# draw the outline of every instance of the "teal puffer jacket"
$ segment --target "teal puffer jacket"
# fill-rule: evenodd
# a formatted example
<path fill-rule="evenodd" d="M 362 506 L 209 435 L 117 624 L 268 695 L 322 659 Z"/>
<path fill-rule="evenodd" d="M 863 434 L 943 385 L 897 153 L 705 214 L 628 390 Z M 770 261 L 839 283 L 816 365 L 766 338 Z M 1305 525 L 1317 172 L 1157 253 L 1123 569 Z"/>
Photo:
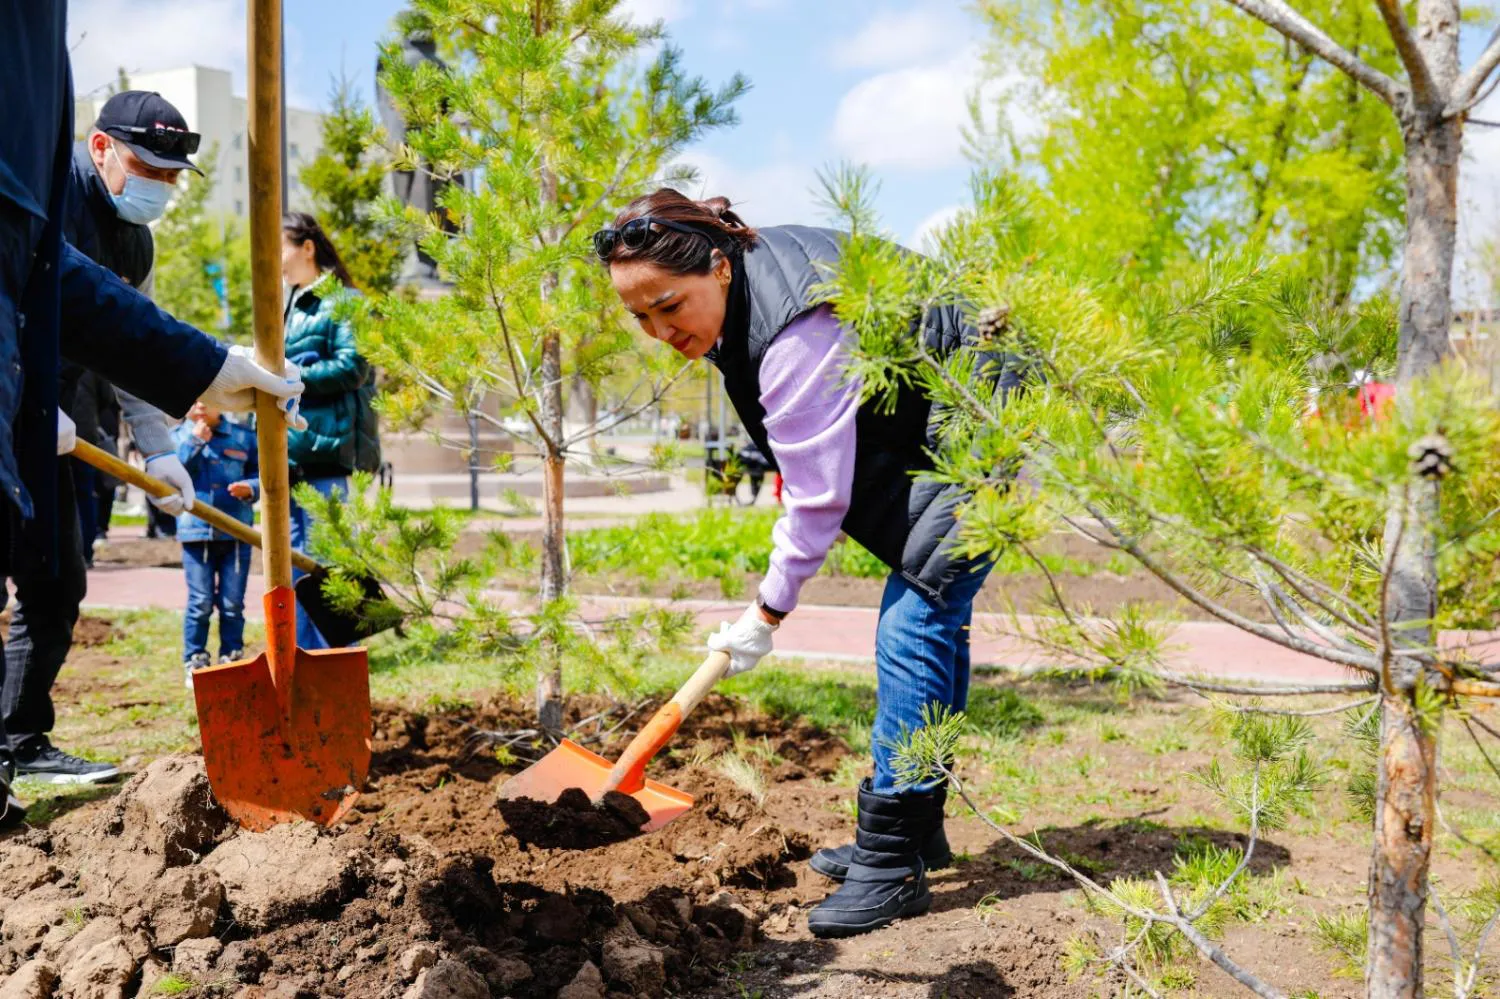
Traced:
<path fill-rule="evenodd" d="M 300 410 L 308 425 L 305 430 L 289 432 L 288 451 L 295 479 L 345 476 L 354 471 L 358 408 L 357 390 L 370 375 L 369 366 L 356 350 L 354 333 L 347 318 L 339 313 L 338 304 L 358 291 L 343 288 L 330 273 L 310 285 L 293 291 L 285 317 L 285 356 L 300 366 L 305 387 Z"/>

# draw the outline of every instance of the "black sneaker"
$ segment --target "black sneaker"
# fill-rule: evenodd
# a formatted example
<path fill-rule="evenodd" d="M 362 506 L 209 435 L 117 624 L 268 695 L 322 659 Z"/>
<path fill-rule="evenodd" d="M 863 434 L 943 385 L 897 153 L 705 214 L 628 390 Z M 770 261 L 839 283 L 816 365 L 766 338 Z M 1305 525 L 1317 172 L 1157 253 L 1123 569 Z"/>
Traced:
<path fill-rule="evenodd" d="M 196 670 L 212 666 L 212 660 L 207 652 L 197 652 L 184 661 L 185 688 L 189 690 L 193 689 L 192 673 Z"/>
<path fill-rule="evenodd" d="M 217 663 L 221 665 L 239 661 L 244 659 L 245 655 L 243 649 L 237 649 L 221 653 Z"/>
<path fill-rule="evenodd" d="M 17 752 L 17 772 L 19 776 L 54 784 L 74 784 L 97 783 L 112 780 L 119 776 L 119 769 L 111 764 L 90 761 L 67 753 L 48 743 L 32 754 L 25 749 Z"/>

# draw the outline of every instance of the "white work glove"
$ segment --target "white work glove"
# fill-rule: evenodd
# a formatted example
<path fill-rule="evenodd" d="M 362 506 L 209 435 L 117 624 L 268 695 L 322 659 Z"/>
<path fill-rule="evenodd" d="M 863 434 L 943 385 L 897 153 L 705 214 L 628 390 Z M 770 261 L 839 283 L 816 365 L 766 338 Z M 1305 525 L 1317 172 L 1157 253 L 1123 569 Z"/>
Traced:
<path fill-rule="evenodd" d="M 144 466 L 147 474 L 177 489 L 179 493 L 161 497 L 147 494 L 149 502 L 158 509 L 171 516 L 177 516 L 190 508 L 195 500 L 196 494 L 192 479 L 176 455 L 169 451 L 148 458 Z"/>
<path fill-rule="evenodd" d="M 732 663 L 725 676 L 734 676 L 754 668 L 765 655 L 772 651 L 772 634 L 778 626 L 767 621 L 758 606 L 752 603 L 735 623 L 723 622 L 718 630 L 708 637 L 707 644 L 710 650 L 729 653 Z"/>
<path fill-rule="evenodd" d="M 255 392 L 265 392 L 280 400 L 282 409 L 287 415 L 288 426 L 296 431 L 306 429 L 307 423 L 298 413 L 300 396 L 304 389 L 300 369 L 289 361 L 284 363 L 283 375 L 279 376 L 262 367 L 255 361 L 253 349 L 237 345 L 230 347 L 224 364 L 202 396 L 203 401 L 214 408 L 232 412 L 247 412 L 255 407 Z"/>
<path fill-rule="evenodd" d="M 68 415 L 59 408 L 57 412 L 57 456 L 67 455 L 73 451 L 77 443 L 76 424 Z"/>

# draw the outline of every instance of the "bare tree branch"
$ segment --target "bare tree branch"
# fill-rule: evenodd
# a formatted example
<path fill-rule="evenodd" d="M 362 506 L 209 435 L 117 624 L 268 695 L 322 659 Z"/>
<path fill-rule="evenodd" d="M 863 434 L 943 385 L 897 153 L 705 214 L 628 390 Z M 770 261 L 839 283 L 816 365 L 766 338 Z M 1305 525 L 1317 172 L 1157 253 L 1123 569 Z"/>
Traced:
<path fill-rule="evenodd" d="M 1359 692 L 1368 692 L 1375 689 L 1370 682 L 1356 681 L 1339 683 L 1274 686 L 1233 685 L 1203 681 L 1163 671 L 1156 674 L 1166 682 L 1193 690 L 1249 696 L 1303 696 L 1317 694 Z"/>
<path fill-rule="evenodd" d="M 1099 544 L 1127 552 L 1161 581 L 1192 603 L 1214 617 L 1251 634 L 1287 648 L 1329 661 L 1371 673 L 1377 672 L 1379 664 L 1375 657 L 1351 653 L 1281 634 L 1276 629 L 1252 620 L 1215 602 L 1179 578 L 1128 537 L 1095 506 L 1083 497 L 1076 497 L 1085 503 L 1086 509 L 1115 538 L 1114 542 L 1097 538 Z"/>
<path fill-rule="evenodd" d="M 1234 5 L 1342 71 L 1393 108 L 1405 102 L 1406 93 L 1397 81 L 1372 67 L 1344 48 L 1282 0 L 1227 0 Z"/>
<path fill-rule="evenodd" d="M 1480 90 L 1489 76 L 1500 66 L 1500 28 L 1496 28 L 1485 49 L 1475 63 L 1455 82 L 1450 101 L 1444 113 L 1448 118 L 1463 113 L 1478 103 Z"/>
<path fill-rule="evenodd" d="M 1413 95 L 1419 104 L 1428 104 L 1436 95 L 1437 87 L 1398 0 L 1375 0 L 1400 58 L 1412 83 Z"/>

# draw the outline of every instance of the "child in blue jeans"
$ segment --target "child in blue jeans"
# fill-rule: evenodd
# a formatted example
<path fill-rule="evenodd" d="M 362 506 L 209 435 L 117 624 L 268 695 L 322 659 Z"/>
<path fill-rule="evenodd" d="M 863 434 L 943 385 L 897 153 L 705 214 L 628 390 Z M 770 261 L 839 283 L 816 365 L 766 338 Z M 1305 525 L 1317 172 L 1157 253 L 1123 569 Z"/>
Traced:
<path fill-rule="evenodd" d="M 229 537 L 186 511 L 178 517 L 177 538 L 181 542 L 189 599 L 184 620 L 184 684 L 191 690 L 193 671 L 214 664 L 208 651 L 210 617 L 216 608 L 219 616 L 219 664 L 243 658 L 244 600 L 251 553 L 249 545 Z M 246 524 L 253 524 L 253 504 L 258 498 L 258 448 L 254 430 L 222 420 L 220 412 L 199 401 L 190 409 L 187 421 L 174 430 L 179 459 L 192 478 L 199 502 L 206 502 Z"/>

